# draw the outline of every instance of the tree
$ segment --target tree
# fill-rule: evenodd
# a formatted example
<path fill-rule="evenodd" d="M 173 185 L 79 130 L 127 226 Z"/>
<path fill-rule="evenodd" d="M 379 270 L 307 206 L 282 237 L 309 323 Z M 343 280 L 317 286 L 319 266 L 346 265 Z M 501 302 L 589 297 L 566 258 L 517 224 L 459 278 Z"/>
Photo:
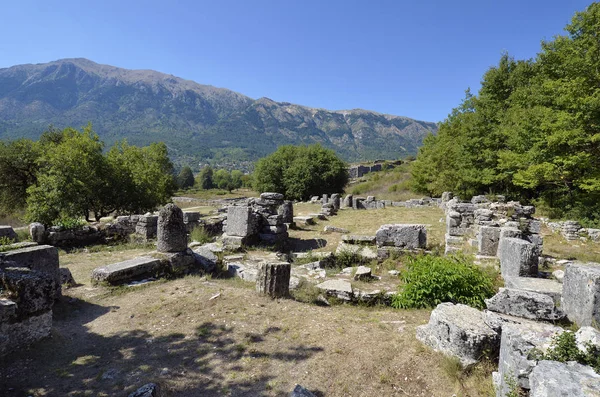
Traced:
<path fill-rule="evenodd" d="M 288 199 L 306 199 L 313 195 L 328 194 L 341 192 L 348 181 L 348 175 L 347 166 L 332 150 L 326 149 L 317 144 L 308 146 L 283 146 L 273 153 L 257 162 L 254 175 L 255 181 L 255 189 L 261 192 L 276 192 L 284 194 Z"/>
<path fill-rule="evenodd" d="M 188 166 L 184 166 L 179 173 L 177 177 L 177 184 L 180 189 L 186 189 L 192 187 L 194 184 L 194 176 L 192 171 L 190 167 Z"/>
<path fill-rule="evenodd" d="M 243 180 L 244 174 L 239 170 L 232 170 L 230 176 L 231 174 L 231 180 L 233 188 L 234 189 L 238 189 L 242 187 L 243 185 Z"/>
<path fill-rule="evenodd" d="M 9 214 L 26 206 L 27 188 L 35 183 L 37 179 L 37 162 L 40 155 L 40 145 L 28 139 L 21 139 L 11 142 L 0 142 L 0 212 Z"/>
<path fill-rule="evenodd" d="M 229 191 L 233 190 L 232 180 L 231 177 L 230 173 L 226 170 L 222 169 L 218 169 L 214 174 L 213 180 L 214 184 L 215 185 L 220 189 L 228 190 Z"/>
<path fill-rule="evenodd" d="M 213 176 L 213 169 L 209 166 L 205 167 L 204 167 L 200 173 L 199 178 L 199 183 L 201 188 L 205 190 L 211 189 L 214 187 Z"/>

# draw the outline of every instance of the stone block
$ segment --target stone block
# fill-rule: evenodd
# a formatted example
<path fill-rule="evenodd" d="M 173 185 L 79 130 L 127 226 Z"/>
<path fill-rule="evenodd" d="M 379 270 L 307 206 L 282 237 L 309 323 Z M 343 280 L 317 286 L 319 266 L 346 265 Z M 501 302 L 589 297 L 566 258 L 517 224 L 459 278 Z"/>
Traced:
<path fill-rule="evenodd" d="M 496 256 L 500 237 L 500 228 L 494 227 L 485 226 L 481 226 L 479 230 L 478 239 L 478 251 L 479 255 L 492 256 Z"/>
<path fill-rule="evenodd" d="M 213 272 L 216 268 L 218 264 L 218 258 L 216 254 L 210 249 L 210 244 L 206 244 L 199 247 L 194 248 L 193 252 L 195 256 L 196 264 L 206 272 Z"/>
<path fill-rule="evenodd" d="M 486 355 L 493 359 L 499 349 L 499 334 L 486 323 L 484 313 L 478 310 L 462 304 L 442 303 L 433 310 L 428 324 L 417 327 L 416 337 L 419 341 L 444 354 L 458 358 L 463 366 L 469 366 L 478 362 Z"/>
<path fill-rule="evenodd" d="M 352 208 L 353 199 L 353 195 L 349 194 L 345 196 L 341 203 L 341 208 Z"/>
<path fill-rule="evenodd" d="M 534 292 L 508 288 L 500 288 L 499 292 L 491 298 L 485 300 L 486 305 L 488 310 L 513 316 L 534 320 L 558 321 L 564 319 L 565 315 L 563 311 L 556 307 L 556 303 L 550 296 Z"/>
<path fill-rule="evenodd" d="M 584 326 L 579 329 L 575 334 L 577 345 L 580 350 L 585 352 L 588 348 L 588 344 L 599 349 L 600 349 L 600 331 L 592 327 L 588 326 Z"/>
<path fill-rule="evenodd" d="M 295 216 L 293 219 L 296 224 L 297 225 L 306 226 L 315 224 L 314 218 L 311 216 Z"/>
<path fill-rule="evenodd" d="M 0 225 L 0 238 L 4 237 L 13 240 L 15 243 L 18 239 L 18 236 L 12 227 L 13 226 L 4 225 Z"/>
<path fill-rule="evenodd" d="M 505 287 L 515 289 L 544 294 L 552 298 L 557 305 L 560 305 L 562 294 L 562 285 L 558 282 L 552 279 L 537 278 L 529 277 L 505 277 L 504 280 Z"/>
<path fill-rule="evenodd" d="M 183 212 L 183 219 L 184 223 L 192 223 L 197 222 L 200 220 L 201 216 L 202 215 L 198 212 Z"/>
<path fill-rule="evenodd" d="M 52 327 L 52 311 L 48 310 L 28 317 L 16 322 L 4 322 L 0 321 L 0 357 L 12 351 L 15 351 L 28 345 L 50 336 Z"/>
<path fill-rule="evenodd" d="M 29 233 L 32 240 L 33 241 L 39 244 L 43 244 L 44 243 L 46 238 L 45 231 L 46 231 L 44 225 L 38 222 L 34 222 L 29 225 Z"/>
<path fill-rule="evenodd" d="M 580 326 L 589 326 L 595 323 L 600 325 L 600 264 L 596 263 L 584 263 L 577 262 L 566 265 L 563 282 L 562 307 L 567 314 L 568 318 Z"/>
<path fill-rule="evenodd" d="M 174 204 L 170 203 L 160 209 L 157 224 L 157 248 L 159 252 L 172 253 L 185 251 L 187 247 L 187 231 L 184 223 L 184 219 L 182 210 Z"/>
<path fill-rule="evenodd" d="M 287 297 L 289 294 L 289 287 L 290 283 L 291 267 L 290 263 L 284 262 L 279 262 L 275 263 L 263 263 L 259 264 L 256 282 L 256 289 L 259 293 L 268 295 L 273 298 L 278 298 Z"/>
<path fill-rule="evenodd" d="M 252 208 L 245 206 L 231 206 L 227 208 L 227 223 L 225 227 L 224 232 L 229 236 L 246 237 L 254 233 L 255 228 L 253 225 Z"/>
<path fill-rule="evenodd" d="M 132 281 L 159 275 L 164 271 L 161 260 L 153 257 L 145 256 L 97 268 L 93 270 L 91 279 L 93 284 L 96 284 L 104 282 L 113 285 L 123 284 Z"/>
<path fill-rule="evenodd" d="M 530 388 L 529 397 L 595 397 L 600 396 L 600 374 L 597 374 L 591 367 L 582 365 L 576 362 L 560 363 L 562 362 L 544 360 L 539 362 L 533 369 L 529 378 Z"/>
<path fill-rule="evenodd" d="M 284 199 L 284 195 L 280 193 L 269 192 L 265 192 L 260 195 L 260 198 L 264 200 L 282 200 Z"/>
<path fill-rule="evenodd" d="M 234 250 L 241 249 L 245 243 L 245 239 L 244 237 L 234 236 L 230 236 L 226 234 L 222 234 L 222 242 L 223 246 L 227 249 Z"/>
<path fill-rule="evenodd" d="M 323 232 L 326 233 L 349 233 L 349 230 L 344 228 L 337 227 L 329 225 L 326 225 L 324 228 Z"/>
<path fill-rule="evenodd" d="M 152 254 L 152 256 L 162 261 L 162 270 L 173 275 L 182 275 L 191 273 L 196 267 L 196 257 L 191 249 L 189 248 L 183 251 L 173 252 L 159 252 Z"/>
<path fill-rule="evenodd" d="M 16 312 L 19 317 L 24 317 L 33 314 L 50 310 L 54 303 L 55 295 L 57 288 L 57 283 L 55 279 L 46 273 L 32 270 L 28 268 L 16 267 L 10 267 L 0 270 L 0 285 L 7 297 L 17 305 Z"/>
<path fill-rule="evenodd" d="M 522 233 L 518 228 L 514 227 L 509 227 L 505 226 L 501 228 L 500 233 L 500 240 L 501 240 L 505 238 L 514 238 L 521 239 L 522 237 Z"/>
<path fill-rule="evenodd" d="M 346 301 L 351 301 L 353 298 L 353 290 L 350 282 L 343 280 L 332 279 L 316 285 L 316 289 L 317 288 L 324 291 L 326 295 L 330 296 Z"/>
<path fill-rule="evenodd" d="M 538 272 L 538 255 L 537 246 L 527 241 L 514 238 L 505 238 L 500 240 L 498 251 L 498 255 L 500 259 L 501 272 L 503 277 L 518 276 L 537 276 Z"/>
<path fill-rule="evenodd" d="M 7 299 L 0 298 L 0 323 L 7 322 L 16 316 L 16 312 L 17 306 L 15 302 L 11 300 Z"/>
<path fill-rule="evenodd" d="M 376 233 L 376 241 L 378 246 L 393 246 L 408 249 L 422 249 L 426 248 L 427 240 L 427 235 L 425 225 L 407 224 L 387 224 L 381 226 Z"/>
<path fill-rule="evenodd" d="M 497 393 L 498 396 L 506 396 L 511 390 L 513 385 L 521 389 L 530 390 L 529 377 L 533 369 L 537 364 L 537 360 L 529 357 L 530 351 L 535 348 L 544 353 L 550 345 L 554 337 L 564 331 L 561 328 L 553 325 L 531 321 L 524 321 L 520 323 L 515 323 L 505 322 L 502 326 L 498 372 L 500 382 Z"/>
<path fill-rule="evenodd" d="M 341 240 L 346 243 L 351 244 L 357 244 L 374 245 L 376 242 L 376 236 L 374 235 L 347 235 L 347 234 L 341 236 Z"/>
<path fill-rule="evenodd" d="M 282 205 L 278 208 L 278 214 L 281 218 L 281 222 L 288 224 L 293 223 L 294 214 L 293 211 L 293 202 L 291 201 L 284 201 Z"/>

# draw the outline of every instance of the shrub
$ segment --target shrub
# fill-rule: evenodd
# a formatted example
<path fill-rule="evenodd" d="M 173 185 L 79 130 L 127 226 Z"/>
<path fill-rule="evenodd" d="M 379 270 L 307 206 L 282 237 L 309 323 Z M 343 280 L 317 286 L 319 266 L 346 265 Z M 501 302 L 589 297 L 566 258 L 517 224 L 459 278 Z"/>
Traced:
<path fill-rule="evenodd" d="M 365 263 L 365 258 L 359 254 L 354 252 L 344 250 L 340 252 L 335 254 L 335 267 L 343 269 L 343 268 L 359 266 Z"/>
<path fill-rule="evenodd" d="M 195 241 L 203 244 L 208 243 L 212 241 L 212 236 L 201 226 L 200 226 L 193 228 L 190 234 L 190 240 Z"/>
<path fill-rule="evenodd" d="M 86 221 L 80 218 L 68 217 L 63 217 L 53 223 L 53 226 L 56 226 L 64 230 L 71 230 L 86 225 L 87 223 Z"/>
<path fill-rule="evenodd" d="M 569 361 L 575 361 L 581 364 L 591 366 L 596 372 L 600 374 L 600 349 L 589 342 L 587 342 L 584 352 L 578 348 L 576 338 L 574 332 L 566 331 L 554 337 L 551 345 L 545 353 L 537 349 L 532 349 L 528 358 L 539 360 L 548 360 L 557 361 L 565 363 Z"/>
<path fill-rule="evenodd" d="M 397 308 L 414 308 L 433 307 L 443 302 L 461 303 L 478 308 L 484 308 L 484 299 L 491 297 L 495 293 L 494 289 L 493 278 L 463 257 L 442 257 L 430 255 L 423 255 L 408 258 L 405 269 L 400 274 L 401 283 L 398 294 L 393 297 L 393 306 Z"/>

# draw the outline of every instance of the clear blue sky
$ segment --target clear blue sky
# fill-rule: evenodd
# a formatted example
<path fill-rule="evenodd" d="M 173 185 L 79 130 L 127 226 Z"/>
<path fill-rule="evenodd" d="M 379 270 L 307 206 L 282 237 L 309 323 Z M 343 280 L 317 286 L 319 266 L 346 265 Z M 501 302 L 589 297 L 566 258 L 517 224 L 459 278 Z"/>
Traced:
<path fill-rule="evenodd" d="M 153 69 L 202 83 L 231 89 L 254 98 L 267 97 L 276 100 L 329 109 L 361 108 L 430 121 L 442 121 L 461 100 L 467 87 L 477 92 L 482 74 L 491 66 L 496 64 L 503 50 L 519 59 L 534 58 L 542 41 L 562 33 L 576 11 L 584 10 L 591 1 L 569 0 L 362 0 L 237 0 L 188 1 L 78 0 L 3 0 L 0 5 L 0 68 L 25 63 L 40 63 L 68 57 L 83 57 L 101 63 L 132 69 Z"/>

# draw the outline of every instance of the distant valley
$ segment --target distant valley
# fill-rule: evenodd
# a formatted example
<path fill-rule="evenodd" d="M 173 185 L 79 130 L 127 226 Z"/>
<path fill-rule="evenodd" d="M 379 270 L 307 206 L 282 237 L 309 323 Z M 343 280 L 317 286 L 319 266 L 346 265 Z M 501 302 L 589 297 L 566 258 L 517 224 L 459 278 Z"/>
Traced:
<path fill-rule="evenodd" d="M 386 115 L 360 109 L 336 111 L 318 109 L 262 98 L 256 100 L 227 89 L 213 87 L 150 70 L 130 70 L 95 63 L 85 58 L 59 60 L 44 64 L 29 64 L 0 69 L 0 139 L 12 139 L 22 137 L 36 139 L 51 124 L 59 128 L 70 126 L 78 128 L 92 122 L 95 130 L 108 145 L 123 138 L 136 145 L 145 145 L 155 141 L 165 141 L 175 162 L 195 164 L 206 162 L 229 164 L 251 162 L 275 150 L 279 145 L 319 143 L 334 150 L 347 161 L 394 159 L 415 153 L 426 135 L 437 131 L 437 123 L 414 120 L 406 117 Z"/>

